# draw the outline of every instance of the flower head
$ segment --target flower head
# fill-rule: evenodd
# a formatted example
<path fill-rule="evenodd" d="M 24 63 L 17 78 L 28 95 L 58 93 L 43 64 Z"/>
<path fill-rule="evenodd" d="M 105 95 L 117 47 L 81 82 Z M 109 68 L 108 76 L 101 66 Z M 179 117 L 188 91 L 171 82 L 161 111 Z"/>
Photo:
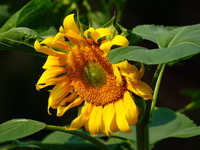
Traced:
<path fill-rule="evenodd" d="M 93 136 L 102 133 L 108 136 L 114 131 L 120 130 L 126 133 L 131 132 L 130 126 L 136 124 L 138 120 L 139 111 L 130 92 L 130 91 L 143 98 L 146 100 L 152 99 L 152 91 L 150 87 L 140 80 L 144 73 L 144 67 L 141 63 L 141 69 L 139 70 L 134 66 L 125 61 L 117 64 L 112 64 L 108 61 L 107 54 L 113 45 L 124 46 L 128 46 L 129 42 L 126 38 L 120 35 L 117 35 L 111 40 L 106 39 L 106 36 L 111 35 L 111 31 L 105 28 L 101 28 L 95 29 L 91 27 L 81 35 L 80 31 L 74 20 L 74 14 L 66 16 L 62 27 L 60 27 L 59 31 L 55 37 L 49 37 L 42 41 L 37 40 L 34 45 L 35 49 L 39 52 L 49 55 L 46 62 L 43 67 L 45 71 L 40 78 L 36 86 L 37 90 L 50 86 L 54 86 L 51 91 L 48 102 L 48 113 L 50 108 L 57 109 L 57 116 L 61 116 L 68 110 L 73 107 L 78 106 L 83 103 L 81 113 L 72 122 L 69 129 L 73 130 L 84 126 Z"/>

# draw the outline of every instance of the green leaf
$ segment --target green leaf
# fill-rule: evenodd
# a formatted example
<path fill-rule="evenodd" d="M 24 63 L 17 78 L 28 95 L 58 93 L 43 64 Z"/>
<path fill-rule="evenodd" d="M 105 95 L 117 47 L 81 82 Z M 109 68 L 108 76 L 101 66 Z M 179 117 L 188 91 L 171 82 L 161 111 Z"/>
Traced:
<path fill-rule="evenodd" d="M 49 23 L 51 15 L 52 7 L 50 0 L 32 0 L 26 5 L 18 11 L 4 24 L 0 30 L 0 32 L 8 31 L 9 29 L 19 27 L 26 27 L 34 29 L 38 31 L 46 29 L 48 28 L 50 24 Z"/>
<path fill-rule="evenodd" d="M 182 94 L 191 98 L 191 102 L 188 104 L 183 108 L 178 111 L 178 112 L 182 112 L 182 113 L 187 111 L 196 110 L 200 109 L 200 90 L 198 89 L 185 89 L 181 91 Z"/>
<path fill-rule="evenodd" d="M 149 129 L 150 140 L 150 144 L 152 145 L 161 140 L 172 137 L 181 138 L 187 138 L 195 136 L 200 135 L 200 126 L 198 126 L 191 121 L 188 117 L 182 114 L 173 112 L 172 110 L 165 108 L 159 108 L 155 109 L 152 120 L 152 122 Z M 128 133 L 119 132 L 119 134 L 112 137 L 118 138 L 121 138 L 130 140 L 134 142 L 136 142 L 136 132 L 135 125 L 133 126 L 131 126 L 131 128 L 133 132 L 126 134 Z"/>
<path fill-rule="evenodd" d="M 84 139 L 74 135 L 62 132 L 56 131 L 55 131 L 46 136 L 39 145 L 44 148 L 48 148 L 49 150 L 53 149 L 51 150 L 57 149 L 55 150 L 72 149 L 82 150 L 93 149 L 98 149 L 95 145 L 89 142 Z M 82 130 L 78 129 L 80 130 L 78 131 L 84 131 Z"/>
<path fill-rule="evenodd" d="M 150 143 L 153 144 L 163 139 L 171 137 L 183 138 L 187 138 L 195 136 L 200 135 L 200 127 L 193 123 L 194 122 L 184 115 L 179 113 L 174 113 L 172 110 L 164 108 L 160 108 L 156 110 L 155 109 L 155 114 L 154 114 L 152 126 L 150 128 Z M 157 121 L 155 125 L 155 120 Z"/>
<path fill-rule="evenodd" d="M 146 64 L 157 64 L 168 63 L 174 61 L 175 61 L 189 57 L 200 53 L 200 24 L 188 26 L 180 27 L 169 27 L 157 26 L 149 25 L 139 26 L 133 29 L 133 33 L 137 34 L 143 38 L 144 39 L 149 40 L 157 44 L 160 49 L 153 49 L 149 50 L 149 49 L 143 47 L 135 46 L 123 47 L 115 49 L 110 52 L 108 56 L 111 63 L 117 63 L 121 61 L 128 60 L 142 62 Z"/>
<path fill-rule="evenodd" d="M 14 140 L 33 134 L 43 129 L 46 125 L 45 123 L 40 122 L 28 119 L 15 119 L 8 121 L 1 124 L 0 127 L 0 143 Z"/>
<path fill-rule="evenodd" d="M 22 27 L 24 28 L 14 28 L 8 31 L 1 33 L 0 34 L 0 50 L 11 50 L 15 51 L 28 53 L 31 54 L 38 56 L 47 56 L 43 54 L 38 52 L 34 49 L 33 45 L 36 39 L 39 39 L 38 33 L 33 30 L 32 30 L 28 28 Z"/>

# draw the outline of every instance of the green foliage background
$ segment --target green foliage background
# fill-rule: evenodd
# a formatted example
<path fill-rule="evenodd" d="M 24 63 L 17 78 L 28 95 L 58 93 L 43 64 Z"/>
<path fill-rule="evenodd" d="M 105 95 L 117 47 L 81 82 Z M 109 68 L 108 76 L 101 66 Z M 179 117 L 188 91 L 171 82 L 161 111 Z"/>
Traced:
<path fill-rule="evenodd" d="M 6 49 L 0 51 L 0 107 L 0 123 L 15 118 L 26 118 L 40 121 L 49 124 L 62 125 L 69 124 L 76 115 L 76 109 L 68 111 L 63 117 L 59 118 L 55 116 L 49 116 L 46 111 L 48 95 L 48 92 L 37 92 L 35 88 L 36 83 L 43 71 L 41 67 L 45 61 L 45 56 L 41 57 L 36 57 L 30 54 L 12 51 L 4 51 L 17 48 L 16 46 L 11 48 L 6 45 L 0 49 Z M 11 16 L 29 2 L 29 0 L 22 0 L 18 1 L 10 0 L 0 1 L 0 26 L 2 26 L 0 30 L 1 38 L 6 37 L 2 41 L 7 43 L 7 35 L 14 34 L 8 39 L 12 40 L 21 39 L 15 33 L 22 32 L 29 37 L 28 43 L 40 36 L 50 34 L 54 35 L 61 24 L 64 17 L 78 8 L 80 13 L 80 20 L 87 25 L 87 17 L 94 20 L 91 24 L 98 27 L 109 21 L 117 8 L 123 8 L 123 5 L 109 7 L 109 5 L 102 9 L 101 5 L 93 1 L 88 1 L 90 5 L 86 3 L 83 5 L 81 0 L 55 0 L 48 3 L 40 4 L 40 7 L 31 9 L 38 9 L 38 13 L 32 12 L 20 12 L 11 18 L 19 23 L 3 25 Z M 172 62 L 167 65 L 161 86 L 157 106 L 169 108 L 173 110 L 183 112 L 186 105 L 189 110 L 194 110 L 185 112 L 197 125 L 200 125 L 199 97 L 200 82 L 198 73 L 200 62 L 200 56 L 198 55 L 191 58 L 176 63 Z M 134 1 L 128 0 L 125 4 L 122 0 L 124 7 L 120 22 L 122 26 L 130 30 L 136 26 L 146 24 L 151 24 L 169 26 L 181 26 L 197 24 L 200 20 L 200 11 L 198 7 L 200 5 L 198 0 L 170 0 L 166 2 L 142 0 L 140 1 Z M 154 149 L 176 149 L 177 146 L 180 149 L 196 149 L 199 145 L 199 136 L 188 139 L 177 139 L 173 138 L 167 139 L 157 144 Z M 142 46 L 149 49 L 157 49 L 157 44 L 145 40 L 136 46 Z M 34 139 L 39 140 L 49 133 L 48 131 L 42 131 L 24 139 Z M 152 77 L 154 65 L 148 74 L 143 80 L 149 83 Z M 33 53 L 31 45 L 27 44 L 26 49 L 29 53 Z M 22 30 L 18 29 L 7 30 L 19 26 Z M 154 127 L 151 134 L 159 130 Z M 49 139 L 44 139 L 44 143 L 49 143 Z M 23 15 L 23 18 L 18 18 L 19 14 Z M 34 17 L 26 18 L 27 14 Z M 58 137 L 63 135 L 55 133 Z M 193 123 L 188 121 L 188 122 L 193 127 Z M 137 27 L 133 32 L 137 33 Z M 38 144 L 28 143 L 36 146 Z M 104 14 L 96 10 L 101 10 Z M 152 143 L 158 139 L 153 139 Z M 116 143 L 116 141 L 111 141 L 111 143 Z M 189 104 L 192 100 L 193 104 Z M 20 145 L 24 143 L 16 143 Z M 168 30 L 174 30 L 172 28 Z M 196 91 L 190 89 L 196 89 Z M 66 137 L 66 143 L 68 137 Z"/>

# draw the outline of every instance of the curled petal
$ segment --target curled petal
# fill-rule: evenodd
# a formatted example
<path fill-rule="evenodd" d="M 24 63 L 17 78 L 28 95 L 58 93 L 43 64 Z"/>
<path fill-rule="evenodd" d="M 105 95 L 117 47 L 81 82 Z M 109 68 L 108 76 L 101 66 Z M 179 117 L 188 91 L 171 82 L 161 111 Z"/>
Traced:
<path fill-rule="evenodd" d="M 112 40 L 112 45 L 124 46 L 124 47 L 129 45 L 129 41 L 127 40 L 128 39 L 121 35 L 116 35 Z"/>
<path fill-rule="evenodd" d="M 120 72 L 117 66 L 117 65 L 114 64 L 112 65 L 114 74 L 116 78 L 116 83 L 118 86 L 122 84 L 122 77 Z"/>
<path fill-rule="evenodd" d="M 104 55 L 107 56 L 108 52 L 110 52 L 112 45 L 112 41 L 108 40 L 104 40 L 104 42 L 103 40 L 100 46 L 100 49 L 104 51 Z"/>
<path fill-rule="evenodd" d="M 69 39 L 72 44 L 77 45 L 81 43 L 82 41 L 82 43 L 86 43 L 86 40 L 81 36 L 75 32 L 71 30 L 69 30 L 65 35 L 65 37 Z"/>
<path fill-rule="evenodd" d="M 41 42 L 50 47 L 60 48 L 64 50 L 68 50 L 65 52 L 68 53 L 67 51 L 70 51 L 71 49 L 70 45 L 65 41 L 60 39 L 56 40 L 56 41 L 55 43 L 55 38 L 53 37 L 49 37 L 47 38 Z"/>
<path fill-rule="evenodd" d="M 39 40 L 36 40 L 34 44 L 34 47 L 36 51 L 44 53 L 48 55 L 59 57 L 62 57 L 67 58 L 67 54 L 62 52 L 58 52 L 44 45 L 44 46 L 40 44 Z"/>
<path fill-rule="evenodd" d="M 121 62 L 117 64 L 116 64 L 120 69 L 121 74 L 127 79 L 125 80 L 128 80 L 132 82 L 137 83 L 138 79 L 137 75 L 138 77 L 138 69 L 134 66 L 130 64 L 126 61 L 122 61 L 124 62 Z"/>
<path fill-rule="evenodd" d="M 59 106 L 61 101 L 67 94 L 73 90 L 72 86 L 71 88 L 69 82 L 70 81 L 64 81 L 60 83 L 55 86 L 52 90 L 49 97 L 48 104 L 49 109 L 50 107 L 55 109 Z"/>
<path fill-rule="evenodd" d="M 131 91 L 137 95 L 145 99 L 145 100 L 152 99 L 153 99 L 152 92 L 153 94 L 153 91 L 149 85 L 139 80 L 137 83 L 138 84 L 135 84 L 131 82 L 128 83 L 127 89 Z"/>
<path fill-rule="evenodd" d="M 74 106 L 79 106 L 83 101 L 83 99 L 82 98 L 79 98 L 75 99 L 75 101 L 71 103 L 67 106 L 61 106 L 63 105 L 59 106 L 58 105 L 57 112 L 57 116 L 62 116 L 65 112 L 71 108 L 76 107 Z M 63 103 L 63 101 L 60 102 Z"/>
<path fill-rule="evenodd" d="M 84 32 L 85 37 L 89 38 L 87 37 L 91 36 L 92 39 L 96 42 L 101 38 L 107 36 L 108 35 L 112 35 L 112 32 L 109 30 L 105 28 L 99 28 L 95 30 L 94 28 L 90 27 L 89 29 Z"/>
<path fill-rule="evenodd" d="M 95 42 L 97 42 L 98 39 L 99 41 L 99 39 L 108 35 L 112 35 L 112 33 L 109 29 L 103 28 L 99 28 L 95 30 L 97 33 L 94 32 L 94 34 L 91 33 L 91 35 Z"/>
<path fill-rule="evenodd" d="M 49 85 L 50 80 L 55 78 L 59 75 L 64 74 L 62 73 L 66 73 L 66 68 L 60 67 L 50 67 L 52 68 L 47 69 L 42 75 L 38 81 L 36 86 L 37 90 L 42 89 L 38 86 L 41 85 L 45 85 L 45 87 L 47 83 Z"/>
<path fill-rule="evenodd" d="M 138 73 L 138 79 L 141 79 L 144 74 L 145 70 L 143 63 L 139 63 L 141 64 L 141 68 L 139 72 Z"/>
<path fill-rule="evenodd" d="M 74 20 L 74 14 L 71 14 L 66 17 L 65 18 L 63 24 L 64 29 L 67 33 L 70 29 L 71 30 L 77 34 L 80 34 L 80 32 L 77 25 Z"/>

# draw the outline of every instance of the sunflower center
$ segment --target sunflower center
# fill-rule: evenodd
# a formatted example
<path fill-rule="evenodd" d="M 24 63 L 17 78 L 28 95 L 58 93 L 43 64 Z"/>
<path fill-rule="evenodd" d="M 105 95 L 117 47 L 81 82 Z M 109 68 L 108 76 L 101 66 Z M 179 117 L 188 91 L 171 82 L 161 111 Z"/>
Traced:
<path fill-rule="evenodd" d="M 84 68 L 84 77 L 89 85 L 96 87 L 100 87 L 105 84 L 106 80 L 106 75 L 104 70 L 99 64 L 95 63 L 88 63 Z"/>
<path fill-rule="evenodd" d="M 72 52 L 69 54 L 68 59 L 67 70 L 68 68 L 68 75 L 71 81 L 71 85 L 80 97 L 84 100 L 88 102 L 97 106 L 103 106 L 107 104 L 118 100 L 123 98 L 124 92 L 126 88 L 126 84 L 124 81 L 122 85 L 117 85 L 116 82 L 116 78 L 113 72 L 113 68 L 111 63 L 108 60 L 108 58 L 103 56 L 104 52 L 100 50 L 98 45 L 90 45 L 84 46 L 80 46 L 74 47 Z"/>

